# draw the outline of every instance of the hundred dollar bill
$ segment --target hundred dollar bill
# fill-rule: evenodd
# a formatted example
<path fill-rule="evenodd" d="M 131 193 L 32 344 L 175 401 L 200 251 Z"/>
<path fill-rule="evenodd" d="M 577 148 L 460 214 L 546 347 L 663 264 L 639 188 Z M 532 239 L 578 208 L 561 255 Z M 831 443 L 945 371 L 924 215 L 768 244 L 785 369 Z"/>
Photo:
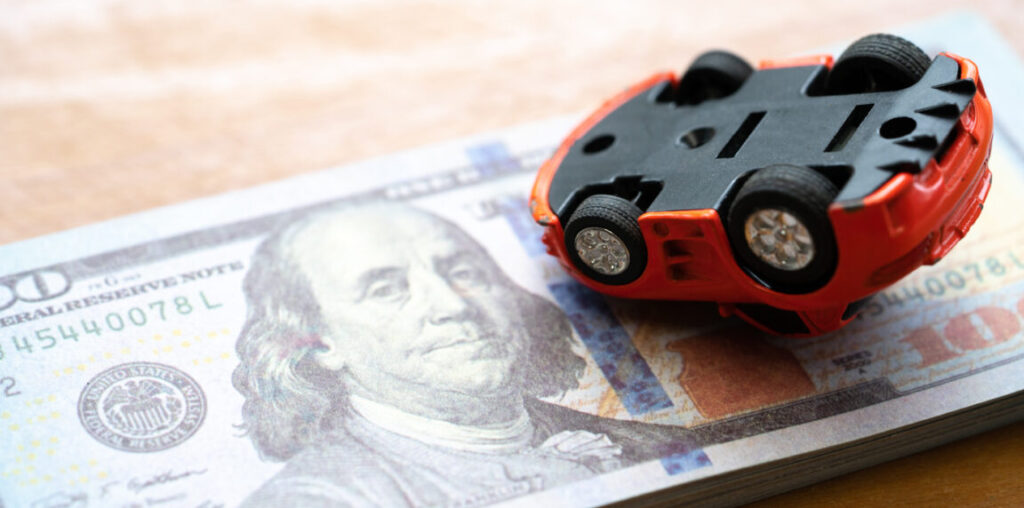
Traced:
<path fill-rule="evenodd" d="M 1024 107 L 1012 90 L 1024 69 L 985 23 L 970 15 L 954 15 L 908 30 L 915 41 L 977 57 L 997 111 L 996 140 L 990 164 L 997 182 L 973 232 L 940 264 L 919 271 L 873 298 L 856 322 L 836 333 L 805 341 L 767 337 L 735 319 L 721 319 L 711 304 L 609 300 L 573 282 L 544 251 L 524 204 L 535 170 L 577 119 L 558 119 L 405 153 L 0 247 L 0 506 L 335 506 L 352 505 L 481 506 L 495 503 L 589 505 L 632 499 L 737 503 L 1018 419 L 1024 377 L 1024 219 L 1013 211 L 1024 188 L 1024 125 L 1002 123 L 999 118 L 1024 118 Z"/>

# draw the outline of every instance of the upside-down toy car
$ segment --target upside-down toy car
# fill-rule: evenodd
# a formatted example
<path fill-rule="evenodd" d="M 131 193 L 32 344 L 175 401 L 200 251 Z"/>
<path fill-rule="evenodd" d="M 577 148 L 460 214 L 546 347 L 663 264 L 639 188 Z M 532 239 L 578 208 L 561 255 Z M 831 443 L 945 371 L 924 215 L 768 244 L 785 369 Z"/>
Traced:
<path fill-rule="evenodd" d="M 869 297 L 919 267 L 939 261 L 965 234 L 978 217 L 992 181 L 988 163 L 993 131 L 992 110 L 973 61 L 947 52 L 931 59 L 913 43 L 889 34 L 873 34 L 852 43 L 835 61 L 828 55 L 762 62 L 757 71 L 735 54 L 715 50 L 701 55 L 681 75 L 658 73 L 611 98 L 569 135 L 550 159 L 540 168 L 530 199 L 531 215 L 544 227 L 543 242 L 575 278 L 600 293 L 629 298 L 716 301 L 723 315 L 735 314 L 771 334 L 808 337 L 835 330 L 852 320 Z"/>

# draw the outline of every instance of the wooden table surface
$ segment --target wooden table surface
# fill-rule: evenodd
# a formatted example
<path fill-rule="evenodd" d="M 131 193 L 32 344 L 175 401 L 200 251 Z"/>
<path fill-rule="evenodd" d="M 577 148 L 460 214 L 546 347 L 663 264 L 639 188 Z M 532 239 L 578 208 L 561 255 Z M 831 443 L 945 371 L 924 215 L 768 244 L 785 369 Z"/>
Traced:
<path fill-rule="evenodd" d="M 373 156 L 551 116 L 590 110 L 613 92 L 654 70 L 683 68 L 700 50 L 724 46 L 753 60 L 800 53 L 958 8 L 972 8 L 984 14 L 1020 54 L 1024 54 L 1024 4 L 1008 0 L 956 1 L 912 0 L 895 7 L 887 0 L 813 4 L 796 0 L 627 3 L 526 1 L 489 2 L 367 1 L 237 1 L 165 2 L 134 0 L 0 0 L 0 245 L 159 206 L 246 187 Z M 1021 505 L 1024 501 L 1024 422 L 760 502 L 760 506 L 850 506 L 890 504 Z"/>

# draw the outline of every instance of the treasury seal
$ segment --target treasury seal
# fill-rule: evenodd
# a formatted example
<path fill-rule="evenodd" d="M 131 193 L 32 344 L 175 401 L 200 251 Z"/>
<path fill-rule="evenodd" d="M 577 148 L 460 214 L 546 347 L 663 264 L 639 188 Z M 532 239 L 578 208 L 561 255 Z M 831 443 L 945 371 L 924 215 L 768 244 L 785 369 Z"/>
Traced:
<path fill-rule="evenodd" d="M 206 399 L 198 383 L 185 373 L 173 367 L 157 363 L 134 362 L 113 367 L 102 372 L 89 381 L 81 393 L 78 404 L 79 419 L 88 433 L 105 445 L 128 452 L 155 452 L 176 446 L 191 437 L 203 422 L 206 411 Z"/>

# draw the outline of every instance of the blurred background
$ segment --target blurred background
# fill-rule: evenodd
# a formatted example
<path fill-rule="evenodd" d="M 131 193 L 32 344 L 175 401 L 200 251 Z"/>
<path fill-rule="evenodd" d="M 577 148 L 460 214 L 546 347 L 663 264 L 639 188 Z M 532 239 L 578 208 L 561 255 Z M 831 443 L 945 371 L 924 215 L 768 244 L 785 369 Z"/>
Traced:
<path fill-rule="evenodd" d="M 417 1 L 295 1 L 0 0 L 0 245 L 159 206 L 242 188 L 386 153 L 553 116 L 586 113 L 620 89 L 658 70 L 680 70 L 702 50 L 728 48 L 751 61 L 807 53 L 959 9 L 971 9 L 985 17 L 1020 55 L 1024 55 L 1024 2 L 1007 0 L 807 2 L 798 0 L 689 2 Z M 1015 505 L 1024 499 L 1019 473 L 1024 467 L 1024 425 L 1020 424 L 768 500 L 764 505 L 849 506 L 886 503 Z"/>

